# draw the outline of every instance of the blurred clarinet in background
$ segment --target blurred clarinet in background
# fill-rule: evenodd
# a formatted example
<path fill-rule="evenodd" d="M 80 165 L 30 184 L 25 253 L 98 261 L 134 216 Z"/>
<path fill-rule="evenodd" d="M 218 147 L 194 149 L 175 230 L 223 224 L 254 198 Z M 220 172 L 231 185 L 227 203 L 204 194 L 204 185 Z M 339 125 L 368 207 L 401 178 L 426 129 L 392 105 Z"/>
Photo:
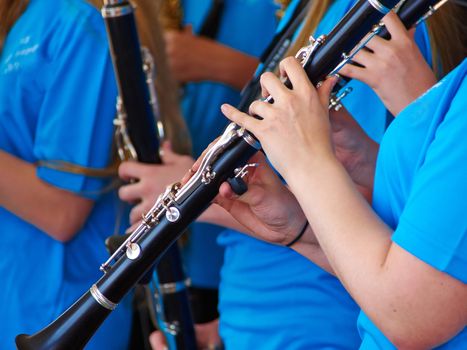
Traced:
<path fill-rule="evenodd" d="M 146 48 L 141 49 L 134 16 L 134 9 L 128 1 L 106 1 L 102 13 L 106 24 L 114 67 L 116 75 L 119 94 L 117 105 L 116 132 L 116 141 L 120 158 L 124 160 L 133 159 L 141 162 L 158 164 L 162 163 L 160 155 L 160 142 L 164 137 L 164 129 L 161 121 L 154 82 L 155 67 L 153 58 Z M 135 289 L 136 297 L 150 306 L 148 312 L 152 315 L 151 319 L 157 319 L 158 328 L 163 332 L 170 350 L 183 349 L 196 349 L 196 342 L 187 288 L 187 280 L 185 276 L 178 246 L 176 241 L 170 247 L 156 265 L 156 273 L 150 271 L 141 283 L 145 284 L 150 282 L 154 285 L 151 291 L 148 286 Z M 119 241 L 118 236 L 112 238 Z M 110 246 L 115 245 L 110 242 Z"/>

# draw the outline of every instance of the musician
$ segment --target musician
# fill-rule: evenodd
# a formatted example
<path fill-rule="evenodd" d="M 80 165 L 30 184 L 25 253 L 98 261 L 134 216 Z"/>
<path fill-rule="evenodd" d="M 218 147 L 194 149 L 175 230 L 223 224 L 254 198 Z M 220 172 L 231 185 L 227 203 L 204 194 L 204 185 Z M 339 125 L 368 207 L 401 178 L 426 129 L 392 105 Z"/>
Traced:
<path fill-rule="evenodd" d="M 295 90 L 288 90 L 274 75 L 264 75 L 262 81 L 264 94 L 271 94 L 275 101 L 272 105 L 261 102 L 253 103 L 249 112 L 263 116 L 263 120 L 254 119 L 226 105 L 222 109 L 230 119 L 252 131 L 259 139 L 271 163 L 287 182 L 289 189 L 282 185 L 261 156 L 254 159 L 262 164 L 248 180 L 250 191 L 237 199 L 225 183 L 221 189 L 220 203 L 255 236 L 275 244 L 286 245 L 297 240 L 292 246 L 294 250 L 337 276 L 361 308 L 358 326 L 362 338 L 361 349 L 427 348 L 460 349 L 467 342 L 467 301 L 466 218 L 462 204 L 467 192 L 465 180 L 467 172 L 462 162 L 467 152 L 465 143 L 460 141 L 467 130 L 467 124 L 463 115 L 466 104 L 464 96 L 467 91 L 467 60 L 463 61 L 459 67 L 420 97 L 423 87 L 435 79 L 420 54 L 410 49 L 410 41 L 405 41 L 404 50 L 392 51 L 392 63 L 378 67 L 384 71 L 373 71 L 382 52 L 392 45 L 378 39 L 371 44 L 372 55 L 361 55 L 355 60 L 366 65 L 362 71 L 347 69 L 346 74 L 358 75 L 367 84 L 374 84 L 375 78 L 368 73 L 379 74 L 379 84 L 374 88 L 394 113 L 401 111 L 384 136 L 379 151 L 362 131 L 354 126 L 343 133 L 329 122 L 328 103 L 333 80 L 326 81 L 318 91 L 312 87 L 299 64 L 293 58 L 282 61 L 281 70 L 292 82 Z M 372 190 L 373 200 L 372 209 L 359 191 L 362 186 Z M 395 23 L 387 22 L 394 39 L 405 33 Z M 406 96 L 418 98 L 408 106 Z M 465 36 L 451 38 L 458 44 Z"/>
<path fill-rule="evenodd" d="M 261 349 L 300 349 L 321 348 L 327 346 L 334 348 L 355 349 L 360 341 L 355 324 L 358 314 L 357 307 L 338 280 L 318 267 L 315 263 L 308 261 L 289 248 L 269 244 L 228 229 L 221 235 L 219 242 L 226 246 L 226 257 L 223 269 L 220 299 L 220 327 L 222 337 L 228 349 L 256 348 Z M 344 105 L 354 115 L 358 116 L 359 123 L 374 140 L 380 140 L 384 131 L 388 113 L 376 94 L 366 85 L 354 80 L 350 85 L 354 91 L 344 99 Z M 314 31 L 316 35 L 328 33 L 334 25 L 348 10 L 353 2 L 349 1 L 316 1 L 310 10 L 309 16 L 304 22 L 303 38 Z M 422 49 L 427 60 L 431 61 L 428 37 L 425 28 L 421 27 L 416 34 L 416 42 Z M 290 55 L 306 43 L 298 38 L 298 44 L 291 48 Z M 219 221 L 219 215 L 212 214 L 211 218 Z M 338 328 L 339 336 L 335 336 Z"/>
<path fill-rule="evenodd" d="M 214 39 L 198 35 L 211 4 L 217 2 L 182 1 L 184 29 L 179 31 L 171 30 L 166 32 L 167 55 L 173 74 L 183 86 L 182 110 L 190 132 L 193 145 L 193 156 L 198 157 L 215 135 L 220 133 L 227 124 L 219 110 L 220 104 L 227 100 L 234 104 L 238 102 L 240 89 L 251 78 L 258 63 L 258 57 L 271 39 L 276 25 L 275 12 L 278 7 L 272 1 L 224 1 L 223 8 L 218 12 L 219 22 Z M 184 261 L 195 292 L 195 301 L 201 301 L 200 308 L 208 308 L 195 313 L 198 317 L 197 321 L 203 323 L 217 318 L 217 290 L 219 283 L 219 272 L 223 259 L 223 250 L 216 243 L 216 238 L 223 228 L 203 223 L 198 223 L 191 226 L 189 240 L 184 249 Z M 120 198 L 127 201 L 142 201 L 131 211 L 131 222 L 139 221 L 142 213 L 153 205 L 155 197 L 162 192 L 166 185 L 179 180 L 194 161 L 191 157 L 179 154 L 172 149 L 170 143 L 163 145 L 163 165 L 148 165 L 131 162 L 124 163 L 119 167 L 120 177 L 139 179 L 138 183 L 125 186 L 120 189 Z"/>
<path fill-rule="evenodd" d="M 222 235 L 221 240 L 227 247 L 226 261 L 223 270 L 221 290 L 221 334 L 228 348 L 262 347 L 267 348 L 279 348 L 289 346 L 292 338 L 296 347 L 316 347 L 323 343 L 334 342 L 335 346 L 354 347 L 359 340 L 353 323 L 357 316 L 356 307 L 337 281 L 314 265 L 306 262 L 303 258 L 288 249 L 272 246 L 230 231 Z M 386 109 L 377 100 L 377 96 L 361 83 L 353 82 L 354 93 L 347 98 L 346 104 L 353 113 L 366 109 L 363 119 L 364 125 L 373 138 L 380 139 L 386 123 Z M 335 2 L 323 21 L 321 33 L 326 33 L 350 6 L 351 3 Z M 417 33 L 417 41 L 422 48 L 427 48 L 426 35 L 423 31 Z M 311 11 L 315 18 L 317 13 L 323 13 L 329 5 L 318 2 L 319 6 Z M 298 296 L 309 303 L 313 303 L 314 308 L 303 308 L 301 303 L 296 301 Z M 336 339 L 334 332 L 336 328 L 340 328 L 340 337 Z M 310 325 L 310 319 L 318 320 L 316 325 Z M 429 49 L 425 49 L 425 56 L 429 57 Z M 297 275 L 303 276 L 299 282 L 296 278 Z M 267 296 L 260 290 L 268 290 Z M 322 280 L 330 283 L 316 283 Z M 325 318 L 329 322 L 320 322 Z M 361 100 L 365 100 L 363 107 Z M 257 297 L 260 292 L 262 297 Z"/>
<path fill-rule="evenodd" d="M 82 0 L 49 1 L 45 0 L 15 1 L 9 0 L 0 3 L 0 129 L 0 166 L 3 172 L 0 180 L 1 264 L 2 287 L 0 293 L 0 309 L 2 313 L 2 324 L 0 328 L 0 342 L 2 349 L 15 349 L 14 340 L 19 333 L 34 333 L 49 323 L 74 302 L 102 274 L 96 267 L 109 256 L 102 241 L 112 233 L 116 218 L 116 194 L 112 191 L 103 191 L 110 184 L 106 170 L 111 160 L 112 126 L 115 110 L 116 88 L 104 25 L 98 10 Z M 130 319 L 129 305 L 123 301 L 90 341 L 88 349 L 125 349 L 128 342 Z"/>

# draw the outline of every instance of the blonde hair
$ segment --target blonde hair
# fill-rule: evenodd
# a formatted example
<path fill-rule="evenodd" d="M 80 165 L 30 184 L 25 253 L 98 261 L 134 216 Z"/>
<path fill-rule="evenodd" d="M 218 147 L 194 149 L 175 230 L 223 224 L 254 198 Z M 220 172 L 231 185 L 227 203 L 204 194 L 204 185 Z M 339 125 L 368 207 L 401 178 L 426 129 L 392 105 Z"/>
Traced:
<path fill-rule="evenodd" d="M 467 24 L 464 22 L 467 17 L 467 11 L 464 6 L 458 5 L 455 2 L 449 1 L 427 20 L 428 30 L 430 38 L 431 51 L 433 62 L 433 67 L 436 75 L 440 78 L 451 71 L 454 68 L 467 56 Z"/>

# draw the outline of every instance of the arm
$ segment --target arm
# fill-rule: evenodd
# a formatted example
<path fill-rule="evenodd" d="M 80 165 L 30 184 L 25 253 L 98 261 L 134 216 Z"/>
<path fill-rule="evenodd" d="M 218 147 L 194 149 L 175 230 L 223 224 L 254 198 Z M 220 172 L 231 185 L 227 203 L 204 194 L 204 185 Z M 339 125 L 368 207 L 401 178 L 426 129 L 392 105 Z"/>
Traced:
<path fill-rule="evenodd" d="M 96 11 L 82 18 L 69 19 L 75 21 L 56 28 L 44 50 L 44 54 L 48 57 L 33 78 L 25 76 L 25 80 L 29 81 L 28 89 L 36 89 L 40 91 L 41 100 L 31 104 L 31 115 L 18 116 L 18 120 L 24 121 L 26 116 L 31 119 L 30 125 L 34 143 L 31 150 L 34 160 L 52 161 L 57 160 L 95 168 L 105 167 L 108 161 L 111 145 L 111 126 L 114 113 L 115 89 L 112 68 L 105 38 L 105 31 L 100 14 Z M 93 207 L 94 200 L 84 198 L 78 194 L 82 192 L 97 192 L 102 186 L 101 181 L 74 174 L 53 170 L 43 166 L 37 166 L 0 150 L 0 162 L 3 172 L 0 182 L 0 205 L 57 240 L 65 242 L 70 239 L 81 229 Z M 83 64 L 93 57 L 93 64 Z"/>
<path fill-rule="evenodd" d="M 43 181 L 36 176 L 36 167 L 33 165 L 0 150 L 0 166 L 3 170 L 3 174 L 0 180 L 0 205 L 11 212 L 58 240 L 64 242 L 72 238 L 83 226 L 93 206 L 93 201 L 53 186 Z"/>
<path fill-rule="evenodd" d="M 182 31 L 169 31 L 165 34 L 166 46 L 166 53 L 169 61 L 169 65 L 175 77 L 181 82 L 194 82 L 208 80 L 227 84 L 238 90 L 242 89 L 245 84 L 251 79 L 258 64 L 258 60 L 255 58 L 210 39 L 197 36 L 192 33 L 191 27 L 187 27 Z"/>
<path fill-rule="evenodd" d="M 253 132 L 259 139 L 270 160 L 286 180 L 301 206 L 313 229 L 315 236 L 338 277 L 359 305 L 393 343 L 398 348 L 424 348 L 433 347 L 453 337 L 465 326 L 467 319 L 467 288 L 458 280 L 429 266 L 391 242 L 392 231 L 378 217 L 360 194 L 346 171 L 334 155 L 331 142 L 331 128 L 327 114 L 328 97 L 333 85 L 328 80 L 318 92 L 311 85 L 299 64 L 294 60 L 288 59 L 282 62 L 282 68 L 291 80 L 294 90 L 290 90 L 283 86 L 278 79 L 270 77 L 263 82 L 265 88 L 274 98 L 275 104 L 253 103 L 251 112 L 262 116 L 265 120 L 257 120 L 228 107 L 223 109 L 229 118 Z"/>
<path fill-rule="evenodd" d="M 332 109 L 329 116 L 331 124 L 331 137 L 336 158 L 340 161 L 359 190 L 366 199 L 371 203 L 373 189 L 374 173 L 379 145 L 370 138 L 353 118 L 344 107 L 336 111 Z"/>

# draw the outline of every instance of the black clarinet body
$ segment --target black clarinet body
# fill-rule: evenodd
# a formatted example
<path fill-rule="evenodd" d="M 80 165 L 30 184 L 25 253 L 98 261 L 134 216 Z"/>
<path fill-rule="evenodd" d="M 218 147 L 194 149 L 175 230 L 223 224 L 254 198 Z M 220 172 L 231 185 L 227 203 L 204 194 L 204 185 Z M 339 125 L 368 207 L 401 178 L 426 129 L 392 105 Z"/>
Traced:
<path fill-rule="evenodd" d="M 102 11 L 106 25 L 114 68 L 116 75 L 118 90 L 124 112 L 128 121 L 127 126 L 128 135 L 135 148 L 138 160 L 145 163 L 161 163 L 159 152 L 160 147 L 156 131 L 156 125 L 153 111 L 150 102 L 150 97 L 146 81 L 146 76 L 143 70 L 143 62 L 134 14 L 132 6 L 126 1 L 106 1 Z"/>
<path fill-rule="evenodd" d="M 114 4 L 111 0 L 111 4 L 105 5 L 102 12 L 105 20 L 111 49 L 112 58 L 115 69 L 123 111 L 126 116 L 126 127 L 130 141 L 136 153 L 138 161 L 146 163 L 161 164 L 162 160 L 159 154 L 160 145 L 155 120 L 154 109 L 150 102 L 152 97 L 149 92 L 146 74 L 143 69 L 143 60 L 135 20 L 134 11 L 129 1 L 119 1 Z M 156 265 L 157 292 L 156 309 L 150 311 L 156 313 L 159 327 L 166 337 L 170 350 L 184 349 L 189 350 L 196 350 L 196 343 L 195 334 L 184 270 L 178 245 L 173 243 L 167 250 Z M 154 273 L 148 271 L 149 277 Z M 174 285 L 178 288 L 169 288 Z"/>
<path fill-rule="evenodd" d="M 103 277 L 68 310 L 41 332 L 29 338 L 38 345 L 27 347 L 24 335 L 17 338 L 18 349 L 80 349 L 91 336 L 111 310 L 153 265 L 178 238 L 187 227 L 207 208 L 218 193 L 219 186 L 227 180 L 241 176 L 248 167 L 247 161 L 260 149 L 260 145 L 252 135 L 235 124 L 231 123 L 217 141 L 205 154 L 196 172 L 185 185 L 173 184 L 167 188 L 144 218 L 142 223 L 115 254 L 102 266 L 106 271 Z M 360 0 L 342 19 L 326 38 L 320 37 L 311 45 L 300 50 L 298 55 L 311 82 L 315 85 L 337 70 L 336 69 L 349 54 L 374 27 L 387 12 L 396 5 L 397 0 Z M 56 346 L 42 346 L 42 342 Z M 241 110 L 246 111 L 248 106 L 244 105 Z"/>

